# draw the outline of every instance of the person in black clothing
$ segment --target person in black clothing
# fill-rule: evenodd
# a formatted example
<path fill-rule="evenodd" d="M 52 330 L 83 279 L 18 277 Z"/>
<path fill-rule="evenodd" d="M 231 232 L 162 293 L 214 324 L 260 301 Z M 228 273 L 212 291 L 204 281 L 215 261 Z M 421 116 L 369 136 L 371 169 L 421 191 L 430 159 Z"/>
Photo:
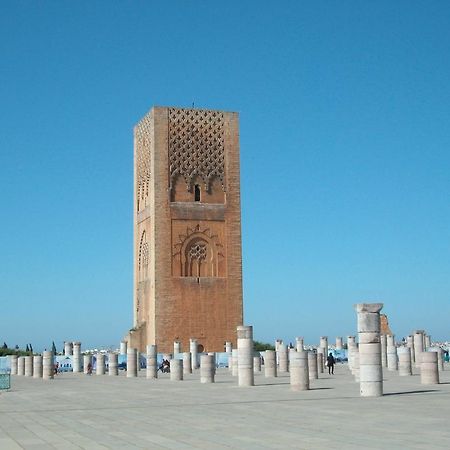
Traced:
<path fill-rule="evenodd" d="M 334 368 L 335 360 L 332 354 L 333 353 L 329 353 L 329 355 L 327 358 L 327 363 L 329 374 L 334 374 Z"/>

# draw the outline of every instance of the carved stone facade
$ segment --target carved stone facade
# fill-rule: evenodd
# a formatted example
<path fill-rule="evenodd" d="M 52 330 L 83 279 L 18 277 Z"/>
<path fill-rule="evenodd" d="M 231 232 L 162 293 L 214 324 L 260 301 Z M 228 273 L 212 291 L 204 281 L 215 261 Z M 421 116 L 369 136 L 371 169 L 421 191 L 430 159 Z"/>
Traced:
<path fill-rule="evenodd" d="M 160 351 L 171 352 L 174 339 L 180 341 L 185 349 L 189 348 L 189 338 L 197 338 L 201 348 L 210 351 L 222 351 L 225 340 L 236 343 L 236 327 L 243 322 L 242 295 L 238 118 L 237 114 L 219 111 L 155 107 L 135 126 L 135 201 L 134 326 L 127 338 L 131 345 L 143 351 L 148 344 L 157 344 Z"/>

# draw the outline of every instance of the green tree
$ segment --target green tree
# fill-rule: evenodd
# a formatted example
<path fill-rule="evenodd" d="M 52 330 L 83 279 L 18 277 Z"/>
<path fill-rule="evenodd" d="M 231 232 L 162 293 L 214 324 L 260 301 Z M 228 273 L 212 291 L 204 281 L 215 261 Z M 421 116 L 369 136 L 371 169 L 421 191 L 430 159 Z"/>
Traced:
<path fill-rule="evenodd" d="M 268 343 L 258 342 L 260 341 L 254 341 L 254 350 L 256 351 L 275 350 L 275 347 L 272 345 Z"/>

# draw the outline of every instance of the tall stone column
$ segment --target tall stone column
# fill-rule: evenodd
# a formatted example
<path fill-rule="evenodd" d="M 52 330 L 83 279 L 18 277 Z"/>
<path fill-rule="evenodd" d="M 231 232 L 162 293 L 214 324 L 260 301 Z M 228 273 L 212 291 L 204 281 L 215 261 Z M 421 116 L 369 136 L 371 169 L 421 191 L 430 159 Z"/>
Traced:
<path fill-rule="evenodd" d="M 173 381 L 182 381 L 183 379 L 183 361 L 179 359 L 171 359 L 170 362 L 170 380 Z"/>
<path fill-rule="evenodd" d="M 64 342 L 64 356 L 71 356 L 72 354 L 72 343 L 70 342 Z"/>
<path fill-rule="evenodd" d="M 42 378 L 43 376 L 43 360 L 41 355 L 37 355 L 33 356 L 33 377 L 36 378 Z"/>
<path fill-rule="evenodd" d="M 207 354 L 209 355 L 200 355 L 200 383 L 214 383 L 215 373 L 215 356 Z"/>
<path fill-rule="evenodd" d="M 108 354 L 108 372 L 109 376 L 117 376 L 118 374 L 118 354 L 116 353 L 112 353 L 112 352 Z"/>
<path fill-rule="evenodd" d="M 232 342 L 227 341 L 226 343 L 225 341 L 225 352 L 229 354 L 232 352 Z"/>
<path fill-rule="evenodd" d="M 444 369 L 444 364 L 443 351 L 441 347 L 430 347 L 428 351 L 432 352 L 436 352 L 438 356 L 438 369 L 439 371 L 443 371 Z"/>
<path fill-rule="evenodd" d="M 182 359 L 183 365 L 183 373 L 186 374 L 191 374 L 192 372 L 192 371 L 191 352 L 184 352 L 183 355 L 183 361 Z"/>
<path fill-rule="evenodd" d="M 277 377 L 276 353 L 277 352 L 270 350 L 266 350 L 264 353 L 264 361 L 265 377 Z"/>
<path fill-rule="evenodd" d="M 412 375 L 411 352 L 410 348 L 406 347 L 400 347 L 397 349 L 398 361 L 398 372 L 399 376 L 410 376 Z"/>
<path fill-rule="evenodd" d="M 388 367 L 387 356 L 387 337 L 385 334 L 381 334 L 380 336 L 381 350 L 382 366 L 383 368 L 387 368 Z"/>
<path fill-rule="evenodd" d="M 88 354 L 84 354 L 86 355 L 83 355 L 83 370 L 84 374 L 87 374 L 88 372 L 88 367 L 90 363 L 92 368 L 92 355 Z"/>
<path fill-rule="evenodd" d="M 73 357 L 72 361 L 73 373 L 77 373 L 81 372 L 81 343 L 77 341 L 73 343 Z"/>
<path fill-rule="evenodd" d="M 398 370 L 398 366 L 397 353 L 395 345 L 395 340 L 393 335 L 388 335 L 386 336 L 387 340 L 387 367 L 389 371 L 394 371 Z"/>
<path fill-rule="evenodd" d="M 357 315 L 359 346 L 359 362 L 360 392 L 361 396 L 368 397 L 374 397 L 383 395 L 383 383 L 381 354 L 380 331 L 380 312 L 383 306 L 383 303 L 362 303 L 355 305 Z"/>
<path fill-rule="evenodd" d="M 232 349 L 232 376 L 238 376 L 238 349 Z"/>
<path fill-rule="evenodd" d="M 54 378 L 54 363 L 53 365 L 54 357 L 52 351 L 44 351 L 43 354 L 43 379 L 45 380 L 49 380 Z"/>
<path fill-rule="evenodd" d="M 174 341 L 173 346 L 173 358 L 175 359 L 181 352 L 181 343 L 178 341 Z"/>
<path fill-rule="evenodd" d="M 97 353 L 96 356 L 96 375 L 105 375 L 105 355 L 102 353 Z"/>
<path fill-rule="evenodd" d="M 414 337 L 411 335 L 410 334 L 407 338 L 407 346 L 410 350 L 411 356 L 411 360 L 412 364 L 415 364 L 415 356 L 414 341 Z"/>
<path fill-rule="evenodd" d="M 127 351 L 127 372 L 126 377 L 137 377 L 137 350 L 133 348 L 128 348 Z"/>
<path fill-rule="evenodd" d="M 13 375 L 17 375 L 18 373 L 18 356 L 16 355 L 9 355 L 8 357 L 10 364 L 10 374 Z"/>
<path fill-rule="evenodd" d="M 119 354 L 122 355 L 127 355 L 127 342 L 125 341 L 121 341 L 120 344 L 120 349 Z"/>
<path fill-rule="evenodd" d="M 19 356 L 18 359 L 18 368 L 17 375 L 22 376 L 26 375 L 25 374 L 25 357 L 23 356 Z"/>
<path fill-rule="evenodd" d="M 191 338 L 190 341 L 190 350 L 192 361 L 192 367 L 193 369 L 197 369 L 198 367 L 198 343 L 197 339 Z"/>
<path fill-rule="evenodd" d="M 317 353 L 313 351 L 307 351 L 308 355 L 307 356 L 308 360 L 309 380 L 313 380 L 318 379 L 318 370 L 317 357 Z"/>
<path fill-rule="evenodd" d="M 324 373 L 324 363 L 325 357 L 324 350 L 326 350 L 322 347 L 319 347 L 315 350 L 317 350 L 317 359 L 318 373 Z"/>
<path fill-rule="evenodd" d="M 427 349 L 431 347 L 431 339 L 430 335 L 426 334 L 424 335 L 425 349 Z"/>
<path fill-rule="evenodd" d="M 25 356 L 24 359 L 24 375 L 27 377 L 32 377 L 33 375 L 33 357 L 31 356 Z"/>
<path fill-rule="evenodd" d="M 323 348 L 323 352 L 326 357 L 328 356 L 328 338 L 327 336 L 323 336 L 321 337 L 320 338 L 320 347 Z"/>
<path fill-rule="evenodd" d="M 427 385 L 432 384 L 439 384 L 438 358 L 437 352 L 422 352 L 420 356 L 421 365 L 420 363 L 421 384 Z"/>
<path fill-rule="evenodd" d="M 253 357 L 254 372 L 261 372 L 261 359 L 259 355 L 259 354 Z"/>
<path fill-rule="evenodd" d="M 342 350 L 343 346 L 343 341 L 342 337 L 336 337 L 336 350 Z"/>
<path fill-rule="evenodd" d="M 241 387 L 254 386 L 253 349 L 253 330 L 252 326 L 237 326 L 238 366 L 238 385 Z"/>
<path fill-rule="evenodd" d="M 304 338 L 302 337 L 296 337 L 296 350 L 297 352 L 301 352 L 304 351 Z"/>
<path fill-rule="evenodd" d="M 147 345 L 146 364 L 146 378 L 149 379 L 156 379 L 157 377 L 157 372 L 158 368 L 157 363 L 157 346 L 155 345 Z"/>
<path fill-rule="evenodd" d="M 288 352 L 286 344 L 282 343 L 280 343 L 278 347 L 277 356 L 278 354 L 278 366 L 279 372 L 285 373 L 288 372 Z"/>
<path fill-rule="evenodd" d="M 309 390 L 309 379 L 308 356 L 308 352 L 302 351 L 300 352 L 292 352 L 290 362 L 290 381 L 291 389 L 295 391 L 305 390 Z"/>
<path fill-rule="evenodd" d="M 351 372 L 353 373 L 353 354 L 354 352 L 357 347 L 355 339 L 355 336 L 347 336 L 347 350 L 348 366 Z"/>
<path fill-rule="evenodd" d="M 423 331 L 422 330 L 418 330 L 413 333 L 414 340 L 414 357 L 416 369 L 421 367 L 420 355 L 424 352 L 424 346 Z"/>

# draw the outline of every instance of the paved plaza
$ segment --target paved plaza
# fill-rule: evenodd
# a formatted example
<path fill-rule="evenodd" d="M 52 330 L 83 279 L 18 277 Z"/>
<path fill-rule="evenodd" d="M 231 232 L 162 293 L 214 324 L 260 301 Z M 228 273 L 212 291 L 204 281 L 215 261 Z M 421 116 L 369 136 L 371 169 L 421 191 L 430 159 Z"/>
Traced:
<path fill-rule="evenodd" d="M 360 398 L 359 388 L 345 365 L 337 364 L 335 376 L 320 373 L 320 379 L 312 382 L 310 391 L 291 392 L 288 374 L 273 378 L 265 378 L 263 373 L 255 374 L 256 387 L 240 388 L 227 369 L 217 369 L 216 384 L 200 384 L 198 372 L 187 376 L 180 382 L 171 382 L 166 373 L 157 380 L 147 380 L 143 369 L 137 378 L 126 378 L 123 371 L 118 377 L 65 373 L 50 381 L 16 376 L 12 377 L 12 390 L 0 393 L 0 449 L 124 449 L 228 449 L 232 448 L 245 449 L 446 449 L 450 448 L 450 366 L 441 374 L 441 385 L 424 386 L 420 384 L 420 376 L 401 377 L 394 373 L 384 371 L 384 396 L 379 398 Z"/>

